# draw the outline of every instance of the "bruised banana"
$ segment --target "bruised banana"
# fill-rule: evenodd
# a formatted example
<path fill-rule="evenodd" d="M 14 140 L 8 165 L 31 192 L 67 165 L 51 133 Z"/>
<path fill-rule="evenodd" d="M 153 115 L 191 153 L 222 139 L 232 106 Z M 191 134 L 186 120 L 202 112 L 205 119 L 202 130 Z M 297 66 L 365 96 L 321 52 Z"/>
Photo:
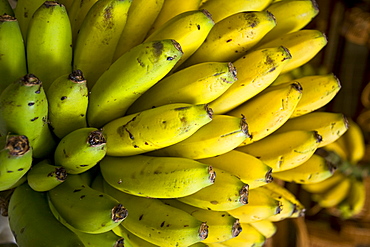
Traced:
<path fill-rule="evenodd" d="M 198 129 L 212 121 L 212 112 L 206 104 L 196 105 L 181 103 L 169 104 L 122 117 L 112 121 L 105 125 L 102 130 L 107 139 L 107 155 L 114 156 L 127 156 L 144 153 L 172 145 L 188 138 L 195 133 Z"/>
<path fill-rule="evenodd" d="M 127 114 L 129 114 L 156 107 L 167 104 L 176 103 L 205 104 L 214 100 L 223 94 L 237 80 L 237 71 L 235 67 L 232 63 L 212 62 L 207 62 L 203 63 L 200 63 L 178 71 L 164 78 L 149 89 L 132 104 L 127 111 Z"/>
<path fill-rule="evenodd" d="M 98 128 L 111 121 L 124 115 L 128 107 L 143 93 L 165 76 L 175 65 L 182 56 L 181 46 L 176 41 L 167 39 L 168 40 L 158 40 L 150 42 L 144 42 L 124 54 L 117 60 L 101 75 L 92 88 L 89 97 L 89 103 L 87 115 L 89 126 L 94 126 Z"/>
<path fill-rule="evenodd" d="M 234 149 L 226 153 L 212 157 L 198 160 L 199 162 L 210 165 L 213 167 L 218 168 L 235 175 L 243 182 L 249 185 L 249 190 L 263 185 L 272 181 L 273 180 L 271 167 L 267 165 L 261 159 L 249 154 Z"/>
<path fill-rule="evenodd" d="M 153 157 L 145 155 L 135 155 L 126 157 L 118 157 L 106 156 L 100 162 L 100 170 L 106 182 L 115 188 L 124 192 L 138 196 L 157 198 L 175 198 L 189 195 L 194 193 L 205 187 L 212 185 L 217 176 L 212 167 L 191 159 L 176 157 Z"/>

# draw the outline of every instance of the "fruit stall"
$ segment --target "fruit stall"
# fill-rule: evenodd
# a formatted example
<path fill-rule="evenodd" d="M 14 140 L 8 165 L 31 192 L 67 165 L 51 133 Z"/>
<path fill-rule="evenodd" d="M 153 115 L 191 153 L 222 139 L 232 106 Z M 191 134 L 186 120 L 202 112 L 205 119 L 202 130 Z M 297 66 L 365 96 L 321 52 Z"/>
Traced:
<path fill-rule="evenodd" d="M 370 247 L 370 74 L 369 70 L 370 26 L 370 2 L 342 0 L 190 0 L 186 1 L 164 0 L 0 0 L 0 247 L 156 247 L 322 247 L 326 246 L 351 247 Z"/>

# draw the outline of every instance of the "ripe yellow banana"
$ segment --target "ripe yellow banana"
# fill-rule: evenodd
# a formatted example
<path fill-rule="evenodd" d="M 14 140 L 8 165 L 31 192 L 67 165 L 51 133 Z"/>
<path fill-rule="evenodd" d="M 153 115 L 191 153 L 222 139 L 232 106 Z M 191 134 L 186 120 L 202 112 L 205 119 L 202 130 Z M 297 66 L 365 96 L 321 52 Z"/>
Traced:
<path fill-rule="evenodd" d="M 294 168 L 298 166 L 309 159 L 314 153 L 316 151 L 321 140 L 321 136 L 316 131 L 298 130 L 293 130 L 281 133 L 274 133 L 256 142 L 236 148 L 237 151 L 257 157 L 262 162 L 272 168 L 272 172 L 278 172 Z"/>
<path fill-rule="evenodd" d="M 285 73 L 290 71 L 303 65 L 310 61 L 315 55 L 325 47 L 327 43 L 327 39 L 324 33 L 318 30 L 312 29 L 303 29 L 295 32 L 277 36 L 276 38 L 268 42 L 261 45 L 256 44 L 256 49 L 266 48 L 279 46 L 281 45 L 285 47 L 291 52 L 292 58 L 283 69 L 280 73 Z M 297 2 L 310 2 L 310 0 L 298 1 Z"/>
<path fill-rule="evenodd" d="M 105 124 L 124 115 L 128 107 L 143 93 L 165 76 L 175 65 L 182 55 L 181 47 L 176 41 L 167 39 L 142 43 L 124 54 L 109 67 L 99 78 L 92 88 L 89 96 L 88 119 L 89 126 L 101 127 Z"/>
<path fill-rule="evenodd" d="M 249 190 L 263 185 L 272 181 L 273 179 L 271 175 L 272 169 L 258 157 L 233 149 L 233 150 L 217 156 L 198 160 L 199 162 L 210 165 L 228 172 L 240 178 L 241 181 L 249 185 Z"/>
<path fill-rule="evenodd" d="M 248 124 L 248 128 L 252 138 L 247 138 L 240 146 L 246 145 L 259 140 L 267 136 L 278 129 L 281 126 L 288 120 L 301 98 L 302 93 L 301 86 L 295 82 L 288 85 L 284 85 L 272 87 L 261 93 L 230 111 L 226 114 L 233 116 L 239 116 L 244 115 Z"/>
<path fill-rule="evenodd" d="M 118 236 L 121 236 L 124 240 L 124 247 L 158 247 L 158 245 L 155 245 L 141 238 L 127 230 L 122 224 L 121 224 L 111 230 Z"/>
<path fill-rule="evenodd" d="M 303 184 L 314 183 L 320 182 L 332 176 L 336 168 L 337 167 L 329 162 L 323 157 L 314 153 L 310 158 L 298 166 L 287 170 L 277 172 L 273 172 L 273 177 L 277 178 L 284 181 L 290 182 L 294 182 L 299 184 Z"/>
<path fill-rule="evenodd" d="M 23 39 L 19 25 L 18 21 L 15 17 L 8 15 L 0 15 L 0 52 L 1 56 L 0 65 L 0 73 L 1 77 L 0 84 L 0 93 L 10 84 L 19 78 L 27 73 L 27 67 L 25 49 Z"/>
<path fill-rule="evenodd" d="M 178 198 L 179 201 L 186 203 L 190 205 L 204 209 L 219 211 L 226 211 L 234 209 L 239 207 L 248 203 L 248 185 L 244 183 L 238 178 L 236 176 L 217 168 L 214 168 L 217 177 L 214 184 L 204 188 L 195 193 L 188 196 Z"/>
<path fill-rule="evenodd" d="M 203 126 L 212 121 L 212 111 L 205 104 L 196 105 L 181 103 L 176 104 L 170 104 L 147 110 L 138 113 L 125 116 L 112 121 L 105 125 L 102 130 L 107 139 L 107 155 L 116 156 L 127 156 L 144 153 L 166 147 L 175 144 L 188 138 L 196 132 Z"/>
<path fill-rule="evenodd" d="M 343 201 L 339 203 L 337 207 L 340 213 L 340 215 L 343 219 L 347 219 L 357 217 L 364 209 L 366 198 L 367 193 L 364 180 L 360 179 L 353 178 L 351 182 L 351 186 L 347 196 L 346 197 Z"/>
<path fill-rule="evenodd" d="M 343 134 L 342 138 L 345 145 L 346 151 L 348 155 L 348 161 L 352 163 L 352 164 L 356 164 L 363 159 L 363 158 L 365 154 L 365 140 L 364 133 L 360 126 L 354 120 L 349 118 L 348 121 L 349 127 L 347 131 Z"/>
<path fill-rule="evenodd" d="M 207 38 L 191 57 L 186 60 L 181 67 L 186 67 L 203 62 L 215 61 L 222 62 L 235 61 L 243 55 L 263 38 L 263 36 L 276 26 L 276 21 L 274 17 L 270 12 L 264 11 L 252 11 L 250 12 L 243 12 L 232 15 L 215 24 L 215 25 L 207 36 Z"/>
<path fill-rule="evenodd" d="M 281 46 L 266 49 L 262 49 L 251 52 L 238 59 L 233 63 L 237 71 L 238 80 L 231 85 L 230 88 L 219 97 L 210 103 L 210 105 L 215 114 L 223 114 L 237 107 L 261 92 L 269 86 L 277 77 L 283 68 L 291 58 L 291 56 L 288 50 Z M 255 61 L 252 63 L 249 61 Z"/>
<path fill-rule="evenodd" d="M 204 63 L 200 63 L 178 71 L 164 78 L 149 89 L 132 104 L 127 111 L 127 115 L 133 113 L 167 104 L 176 103 L 203 104 L 209 103 L 224 93 L 237 79 L 237 72 L 235 67 L 232 63 L 212 62 L 206 62 Z"/>
<path fill-rule="evenodd" d="M 266 240 L 266 237 L 250 224 L 248 223 L 241 223 L 241 227 L 244 229 L 239 235 L 234 238 L 221 242 L 219 242 L 225 246 L 232 247 L 254 247 L 263 246 Z"/>
<path fill-rule="evenodd" d="M 69 17 L 65 8 L 64 5 L 51 1 L 46 1 L 36 10 L 31 19 L 28 27 L 26 47 L 28 73 L 33 73 L 41 80 L 46 91 L 55 79 L 63 75 L 71 73 L 72 69 L 71 65 L 72 59 L 72 35 Z"/>
<path fill-rule="evenodd" d="M 256 229 L 267 238 L 271 238 L 276 232 L 277 230 L 277 226 L 274 222 L 267 220 L 259 220 L 261 221 L 252 222 L 248 223 Z"/>
<path fill-rule="evenodd" d="M 303 184 L 302 187 L 305 190 L 313 194 L 320 194 L 325 192 L 337 185 L 339 182 L 345 179 L 345 175 L 341 172 L 340 171 L 336 171 L 332 176 L 320 182 L 309 184 Z"/>
<path fill-rule="evenodd" d="M 335 141 L 340 137 L 347 131 L 348 127 L 348 120 L 342 113 L 328 112 L 324 112 L 316 111 L 294 118 L 290 119 L 279 128 L 275 133 L 280 133 L 285 132 L 291 130 L 313 130 L 317 131 L 320 136 L 322 136 L 322 141 L 320 142 L 318 147 L 323 147 L 328 144 Z"/>
<path fill-rule="evenodd" d="M 73 65 L 73 69 L 78 69 L 82 70 L 87 81 L 88 88 L 91 89 L 99 78 L 109 67 L 112 64 L 113 58 L 117 44 L 127 19 L 127 14 L 133 0 L 102 0 L 96 2 L 90 9 L 84 19 L 78 32 L 74 46 Z"/>
<path fill-rule="evenodd" d="M 205 187 L 212 185 L 216 179 L 216 175 L 212 167 L 191 159 L 176 157 L 155 157 L 144 155 L 136 155 L 125 157 L 118 157 L 106 156 L 100 162 L 100 170 L 106 182 L 115 188 L 124 192 L 138 196 L 157 198 L 174 198 L 186 196 L 194 193 Z"/>

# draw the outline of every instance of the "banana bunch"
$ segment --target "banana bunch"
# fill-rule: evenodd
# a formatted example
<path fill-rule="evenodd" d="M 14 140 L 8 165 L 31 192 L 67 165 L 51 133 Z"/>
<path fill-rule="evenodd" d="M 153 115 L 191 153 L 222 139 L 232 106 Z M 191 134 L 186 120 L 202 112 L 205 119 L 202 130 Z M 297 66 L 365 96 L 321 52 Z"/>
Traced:
<path fill-rule="evenodd" d="M 181 2 L 172 0 L 80 0 L 38 1 L 18 0 L 14 11 L 6 0 L 0 0 L 0 160 L 0 190 L 13 192 L 9 204 L 9 222 L 20 247 L 51 246 L 163 246 L 261 246 L 276 232 L 276 221 L 304 216 L 305 208 L 289 190 L 272 179 L 314 185 L 335 178 L 335 166 L 317 153 L 319 149 L 336 142 L 348 130 L 348 120 L 340 113 L 320 111 L 340 90 L 340 81 L 332 74 L 313 74 L 283 81 L 282 76 L 308 63 L 328 42 L 323 32 L 303 28 L 319 13 L 315 0 L 256 1 L 190 0 Z M 41 239 L 37 232 L 47 233 Z M 358 153 L 352 160 L 360 158 Z"/>

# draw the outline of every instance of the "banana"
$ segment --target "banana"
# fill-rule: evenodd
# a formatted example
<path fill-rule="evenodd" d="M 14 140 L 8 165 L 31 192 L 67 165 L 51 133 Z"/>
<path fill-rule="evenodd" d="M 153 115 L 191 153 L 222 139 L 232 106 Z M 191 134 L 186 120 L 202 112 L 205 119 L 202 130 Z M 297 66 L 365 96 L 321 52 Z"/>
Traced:
<path fill-rule="evenodd" d="M 127 210 L 118 200 L 107 194 L 91 188 L 83 179 L 79 174 L 70 174 L 67 179 L 63 183 L 47 192 L 50 207 L 52 208 L 56 217 L 64 224 L 72 227 L 83 232 L 95 234 L 109 231 L 125 220 L 127 216 Z"/>
<path fill-rule="evenodd" d="M 85 246 L 94 247 L 101 247 L 105 246 L 110 247 L 131 247 L 124 238 L 121 237 L 116 235 L 112 230 L 102 233 L 94 234 L 86 233 L 73 229 L 72 231 L 76 234 L 83 243 Z"/>
<path fill-rule="evenodd" d="M 102 130 L 107 139 L 107 155 L 114 156 L 127 156 L 144 153 L 172 145 L 190 137 L 203 126 L 212 121 L 212 111 L 205 104 L 196 105 L 180 103 L 176 104 L 170 104 L 147 110 L 134 114 L 127 115 L 112 121 L 105 125 Z"/>
<path fill-rule="evenodd" d="M 299 184 L 303 184 L 314 183 L 320 182 L 332 176 L 336 169 L 335 165 L 329 162 L 323 157 L 314 153 L 310 158 L 298 166 L 287 170 L 272 173 L 272 176 L 278 179 L 289 182 L 294 182 Z"/>
<path fill-rule="evenodd" d="M 288 170 L 298 166 L 308 160 L 313 155 L 322 139 L 320 135 L 316 131 L 300 130 L 293 130 L 281 133 L 274 133 L 256 142 L 236 148 L 237 151 L 254 156 L 271 168 L 273 173 Z"/>
<path fill-rule="evenodd" d="M 144 155 L 136 155 L 125 157 L 118 157 L 106 156 L 100 162 L 100 169 L 105 181 L 115 188 L 124 192 L 138 196 L 157 198 L 173 198 L 186 196 L 194 193 L 205 187 L 212 185 L 215 181 L 216 175 L 212 167 L 191 159 L 176 157 L 155 157 Z"/>
<path fill-rule="evenodd" d="M 252 138 L 247 138 L 240 146 L 246 145 L 262 139 L 275 131 L 285 123 L 290 117 L 301 98 L 302 93 L 301 86 L 297 82 L 287 85 L 283 85 L 270 88 L 247 101 L 227 113 L 228 115 L 235 116 L 244 115 L 248 124 L 248 128 Z"/>
<path fill-rule="evenodd" d="M 273 237 L 273 236 L 277 231 L 277 227 L 276 223 L 273 222 L 268 220 L 259 220 L 261 221 L 250 222 L 249 224 L 253 227 L 263 235 L 264 235 L 266 239 L 269 238 Z"/>
<path fill-rule="evenodd" d="M 54 154 L 54 161 L 56 165 L 64 167 L 69 174 L 77 174 L 82 173 L 90 169 L 96 165 L 106 154 L 107 150 L 106 145 L 106 139 L 103 133 L 95 128 L 88 127 L 84 128 L 81 128 L 71 132 L 61 139 L 56 148 Z"/>
<path fill-rule="evenodd" d="M 352 164 L 356 164 L 362 160 L 365 154 L 365 140 L 364 133 L 360 126 L 353 119 L 349 118 L 348 121 L 349 126 L 348 130 L 344 133 L 342 137 L 345 144 L 348 156 L 348 161 L 352 163 Z"/>
<path fill-rule="evenodd" d="M 323 147 L 328 144 L 335 141 L 343 135 L 347 131 L 348 127 L 348 118 L 341 113 L 316 111 L 294 118 L 290 119 L 281 126 L 275 133 L 280 133 L 285 132 L 289 130 L 313 130 L 317 131 L 320 136 L 322 136 L 322 140 L 319 144 L 318 148 Z"/>
<path fill-rule="evenodd" d="M 208 10 L 212 16 L 212 17 L 216 23 L 234 14 L 242 12 L 257 11 L 262 11 L 270 4 L 271 0 L 252 0 L 248 1 L 240 0 L 232 1 L 234 2 L 228 1 L 226 2 L 222 0 L 208 0 L 201 4 L 199 8 Z"/>
<path fill-rule="evenodd" d="M 16 80 L 21 76 L 27 74 L 25 47 L 22 36 L 18 21 L 16 18 L 10 15 L 0 15 L 0 52 L 1 56 L 0 65 L 0 73 L 1 77 L 0 84 L 0 93 L 10 84 Z"/>
<path fill-rule="evenodd" d="M 101 127 L 105 124 L 124 115 L 128 107 L 143 93 L 165 76 L 175 65 L 182 55 L 181 47 L 175 40 L 162 40 L 142 43 L 124 54 L 109 67 L 99 78 L 92 88 L 89 97 L 89 103 L 87 116 L 89 126 Z"/>
<path fill-rule="evenodd" d="M 71 8 L 73 4 L 75 1 L 76 0 L 59 0 L 58 2 L 64 5 L 68 13 L 72 12 L 71 11 Z"/>
<path fill-rule="evenodd" d="M 193 159 L 202 159 L 217 156 L 232 150 L 242 143 L 246 139 L 250 138 L 248 130 L 248 125 L 243 117 L 238 117 L 226 115 L 214 115 L 211 122 L 198 129 L 194 134 L 184 140 L 169 146 L 151 152 L 150 154 L 156 156 L 175 156 Z"/>
<path fill-rule="evenodd" d="M 347 196 L 346 197 L 343 201 L 339 203 L 337 207 L 340 213 L 341 218 L 346 219 L 358 217 L 360 214 L 364 209 L 366 198 L 367 193 L 364 180 L 360 179 L 353 178 L 351 182 L 351 186 Z"/>
<path fill-rule="evenodd" d="M 63 75 L 71 73 L 72 51 L 72 35 L 70 23 L 68 15 L 64 5 L 51 1 L 45 1 L 34 13 L 31 19 L 28 27 L 26 47 L 28 73 L 34 73 L 42 82 L 46 92 L 47 91 L 52 82 L 57 78 Z"/>
<path fill-rule="evenodd" d="M 140 44 L 145 38 L 148 33 L 154 22 L 157 18 L 160 12 L 163 8 L 164 2 L 169 2 L 162 0 L 133 0 L 129 10 L 127 16 L 126 24 L 121 34 L 116 47 L 113 57 L 113 61 L 117 60 L 121 56 L 126 52 L 132 48 Z M 179 3 L 176 4 L 179 5 Z"/>
<path fill-rule="evenodd" d="M 304 29 L 283 35 L 279 34 L 279 36 L 272 40 L 268 42 L 261 45 L 256 44 L 256 49 L 260 49 L 279 46 L 282 45 L 290 51 L 292 58 L 283 69 L 281 72 L 282 74 L 293 70 L 307 63 L 321 51 L 327 44 L 327 38 L 324 33 L 318 30 L 312 29 Z M 309 2 L 312 0 L 304 0 L 302 1 L 298 0 L 292 2 Z M 282 1 L 285 2 L 290 2 L 288 1 Z M 283 11 L 286 12 L 286 10 Z"/>
<path fill-rule="evenodd" d="M 239 235 L 243 230 L 240 225 L 239 220 L 235 218 L 226 212 L 209 210 L 198 208 L 181 202 L 175 199 L 166 199 L 161 201 L 165 202 L 164 203 L 179 209 L 183 210 L 193 216 L 197 219 L 203 222 L 207 222 L 208 227 L 208 237 L 204 240 L 201 241 L 204 243 L 211 243 L 224 241 L 228 239 L 233 238 Z"/>
<path fill-rule="evenodd" d="M 219 97 L 210 103 L 211 107 L 214 111 L 215 114 L 223 114 L 239 106 L 258 94 L 269 86 L 277 77 L 280 73 L 282 69 L 288 62 L 291 58 L 291 55 L 288 50 L 281 46 L 272 48 L 257 50 L 247 54 L 233 62 L 234 65 L 238 73 L 238 80 L 232 84 L 228 90 Z M 252 63 L 249 61 L 255 61 Z"/>
<path fill-rule="evenodd" d="M 28 172 L 31 167 L 32 161 L 32 150 L 29 144 L 28 137 L 21 135 L 8 134 L 10 135 L 0 136 L 0 185 L 0 191 L 3 191 L 9 189 L 19 181 Z"/>
<path fill-rule="evenodd" d="M 187 67 L 199 63 L 213 61 L 222 62 L 235 61 L 243 55 L 263 38 L 263 36 L 274 28 L 276 24 L 276 21 L 274 17 L 270 12 L 264 11 L 251 11 L 249 12 L 243 12 L 237 13 L 226 18 L 215 24 L 215 25 L 207 36 L 207 38 L 191 57 L 186 60 L 181 67 Z"/>
<path fill-rule="evenodd" d="M 86 115 L 88 104 L 88 88 L 82 71 L 78 70 L 74 70 L 70 74 L 61 76 L 55 80 L 50 86 L 47 92 L 48 104 L 48 117 L 54 134 L 60 139 L 69 133 L 77 129 L 87 127 Z"/>
<path fill-rule="evenodd" d="M 329 152 L 334 152 L 340 159 L 344 160 L 348 160 L 348 156 L 349 154 L 347 152 L 346 144 L 344 141 L 344 139 L 342 135 L 340 138 L 339 138 L 335 141 L 328 144 L 323 147 L 323 149 Z"/>
<path fill-rule="evenodd" d="M 51 153 L 56 144 L 48 125 L 47 121 L 48 111 L 48 104 L 45 92 L 41 81 L 37 77 L 32 74 L 26 74 L 6 87 L 0 96 L 0 135 L 4 136 L 8 133 L 19 133 L 26 136 L 33 150 L 32 155 L 37 158 L 41 158 Z M 17 108 L 13 106 L 17 104 Z"/>
<path fill-rule="evenodd" d="M 273 179 L 272 174 L 272 169 L 265 163 L 261 161 L 261 159 L 249 154 L 234 149 L 218 156 L 197 160 L 200 162 L 218 168 L 235 175 L 243 182 L 249 185 L 249 189 L 256 188 L 272 181 Z"/>
<path fill-rule="evenodd" d="M 184 211 L 165 204 L 158 199 L 139 197 L 120 191 L 110 186 L 108 183 L 104 182 L 104 192 L 112 196 L 126 205 L 130 215 L 120 224 L 126 229 L 133 234 L 153 244 L 165 247 L 168 246 L 188 246 L 194 243 L 199 242 L 207 238 L 208 234 L 208 227 L 206 223 L 198 220 L 194 217 Z"/>
<path fill-rule="evenodd" d="M 178 71 L 164 78 L 149 89 L 134 102 L 126 112 L 129 114 L 156 107 L 167 104 L 176 103 L 203 104 L 209 103 L 224 93 L 237 79 L 237 72 L 235 67 L 232 63 L 214 62 L 207 62 L 194 65 Z"/>
<path fill-rule="evenodd" d="M 301 85 L 303 89 L 302 98 L 296 107 L 291 117 L 295 117 L 306 114 L 313 111 L 317 110 L 323 107 L 331 101 L 337 94 L 341 88 L 341 84 L 337 77 L 333 74 L 327 74 L 325 75 L 320 75 L 308 76 L 301 78 L 297 79 Z"/>
<path fill-rule="evenodd" d="M 34 190 L 39 192 L 43 192 L 48 191 L 53 188 L 54 188 L 66 180 L 67 176 L 67 172 L 63 167 L 59 166 L 54 166 L 49 160 L 45 159 L 35 163 L 27 174 L 27 181 L 30 187 Z"/>
<path fill-rule="evenodd" d="M 224 246 L 235 247 L 253 247 L 264 246 L 265 240 L 266 242 L 266 237 L 250 224 L 248 223 L 241 223 L 241 227 L 244 229 L 237 237 L 229 239 L 220 243 L 224 245 Z"/>
<path fill-rule="evenodd" d="M 175 16 L 162 25 L 157 29 L 150 34 L 144 41 L 147 42 L 156 40 L 171 39 L 175 40 L 180 44 L 183 51 L 183 55 L 174 67 L 174 71 L 177 68 L 199 48 L 207 37 L 210 31 L 214 27 L 214 22 L 212 18 L 207 10 L 199 10 L 187 11 Z"/>
<path fill-rule="evenodd" d="M 309 184 L 304 184 L 303 183 L 302 188 L 310 193 L 314 194 L 318 194 L 323 193 L 326 191 L 327 191 L 335 186 L 341 181 L 344 179 L 345 179 L 345 175 L 341 172 L 340 171 L 336 171 L 332 176 L 320 182 Z"/>
<path fill-rule="evenodd" d="M 277 23 L 276 27 L 267 34 L 260 42 L 260 44 L 263 44 L 281 36 L 285 34 L 297 31 L 301 29 L 307 25 L 312 19 L 318 15 L 319 11 L 318 5 L 315 0 L 284 0 L 272 4 L 265 9 L 270 12 L 275 16 Z"/>
<path fill-rule="evenodd" d="M 14 192 L 11 196 L 8 209 L 9 219 L 9 224 L 12 230 L 18 245 L 26 247 L 42 246 L 44 247 L 57 245 L 62 247 L 77 246 L 83 247 L 84 245 L 74 232 L 71 231 L 63 225 L 57 220 L 49 209 L 46 193 L 34 191 L 27 183 L 24 183 L 15 188 Z M 40 233 L 42 233 L 43 237 L 40 237 Z"/>
<path fill-rule="evenodd" d="M 12 7 L 9 1 L 7 0 L 1 0 L 0 3 L 0 15 L 7 15 L 15 17 L 13 8 Z"/>
<path fill-rule="evenodd" d="M 158 245 L 155 245 L 137 236 L 129 231 L 121 224 L 111 230 L 117 235 L 120 236 L 124 239 L 124 247 L 158 247 Z"/>
<path fill-rule="evenodd" d="M 82 70 L 87 81 L 88 88 L 91 89 L 99 78 L 109 67 L 112 64 L 113 58 L 117 44 L 127 19 L 127 14 L 133 0 L 99 0 L 91 7 L 83 21 L 77 35 L 74 47 L 73 62 L 73 69 L 78 69 Z"/>
<path fill-rule="evenodd" d="M 214 168 L 217 178 L 213 184 L 200 190 L 197 192 L 185 197 L 177 198 L 180 201 L 187 204 L 204 209 L 219 211 L 226 211 L 234 209 L 239 207 L 248 203 L 248 193 L 249 189 L 247 184 L 243 183 L 240 179 L 233 175 L 227 172 L 217 168 Z"/>

